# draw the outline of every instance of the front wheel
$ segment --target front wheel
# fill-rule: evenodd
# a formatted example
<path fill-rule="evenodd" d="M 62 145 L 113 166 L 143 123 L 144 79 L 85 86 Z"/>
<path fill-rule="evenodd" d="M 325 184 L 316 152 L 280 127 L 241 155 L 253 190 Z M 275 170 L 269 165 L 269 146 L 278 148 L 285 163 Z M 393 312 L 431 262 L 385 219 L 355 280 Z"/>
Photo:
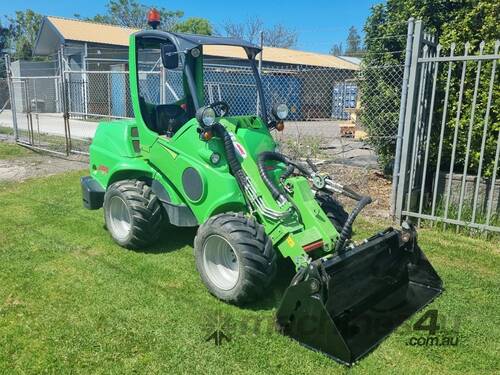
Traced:
<path fill-rule="evenodd" d="M 276 254 L 271 241 L 265 232 L 263 227 L 252 218 L 239 213 L 226 213 L 212 217 L 199 227 L 194 243 L 196 266 L 202 280 L 211 293 L 223 301 L 235 304 L 241 304 L 256 299 L 272 281 L 276 272 Z"/>
<path fill-rule="evenodd" d="M 349 214 L 345 210 L 342 204 L 337 200 L 328 194 L 322 193 L 317 193 L 315 197 L 317 202 L 323 210 L 339 234 L 341 232 L 348 218 Z"/>

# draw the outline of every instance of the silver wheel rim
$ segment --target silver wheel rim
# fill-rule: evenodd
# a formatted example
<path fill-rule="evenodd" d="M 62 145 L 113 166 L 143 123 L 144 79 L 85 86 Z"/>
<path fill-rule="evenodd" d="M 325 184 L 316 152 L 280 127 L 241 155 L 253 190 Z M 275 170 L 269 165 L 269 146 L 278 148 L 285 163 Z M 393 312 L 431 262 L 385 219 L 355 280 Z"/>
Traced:
<path fill-rule="evenodd" d="M 120 240 L 123 240 L 127 238 L 130 232 L 131 228 L 131 219 L 129 211 L 127 206 L 125 202 L 121 197 L 117 196 L 113 196 L 110 201 L 109 210 L 109 216 L 110 228 L 114 236 Z"/>
<path fill-rule="evenodd" d="M 203 264 L 207 275 L 211 282 L 219 288 L 223 290 L 231 290 L 237 284 L 239 277 L 239 261 L 235 251 L 228 241 L 220 235 L 210 235 L 205 241 L 203 247 Z"/>

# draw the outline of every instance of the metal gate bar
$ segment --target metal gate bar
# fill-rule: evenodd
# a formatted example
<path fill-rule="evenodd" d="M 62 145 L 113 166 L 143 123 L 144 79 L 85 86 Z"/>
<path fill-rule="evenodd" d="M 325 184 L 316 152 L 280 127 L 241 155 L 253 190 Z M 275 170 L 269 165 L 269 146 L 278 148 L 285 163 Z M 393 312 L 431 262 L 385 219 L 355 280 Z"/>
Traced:
<path fill-rule="evenodd" d="M 483 41 L 477 47 L 477 53 L 470 53 L 476 49 L 468 43 L 463 44 L 463 55 L 456 55 L 457 45 L 451 44 L 447 57 L 443 52 L 443 47 L 429 35 L 425 34 L 420 21 L 416 21 L 412 37 L 407 39 L 411 45 L 412 54 L 408 71 L 408 94 L 405 107 L 400 113 L 400 122 L 402 137 L 400 159 L 394 163 L 400 167 L 395 171 L 397 185 L 393 199 L 396 217 L 400 220 L 404 217 L 417 219 L 419 225 L 424 220 L 452 225 L 477 229 L 483 231 L 500 232 L 500 189 L 497 185 L 500 151 L 500 131 L 498 115 L 492 109 L 499 82 L 496 78 L 500 41 L 495 41 L 493 53 L 485 51 L 488 44 Z M 486 151 L 491 138 L 497 140 L 494 156 L 491 147 Z M 452 83 L 452 77 L 455 70 L 460 71 L 460 80 Z M 449 118 L 449 109 L 456 107 L 454 119 Z M 451 140 L 451 147 L 445 147 L 446 140 Z M 487 82 L 487 90 L 482 91 L 481 86 Z M 487 96 L 479 96 L 480 92 L 487 92 Z M 477 121 L 481 110 L 482 122 Z M 491 65 L 491 69 L 485 69 L 486 64 Z M 475 64 L 473 71 L 469 64 Z M 472 168 L 478 168 L 471 175 Z M 442 192 L 439 186 L 444 183 Z M 487 74 L 488 79 L 481 79 Z M 456 175 L 459 168 L 461 175 Z"/>

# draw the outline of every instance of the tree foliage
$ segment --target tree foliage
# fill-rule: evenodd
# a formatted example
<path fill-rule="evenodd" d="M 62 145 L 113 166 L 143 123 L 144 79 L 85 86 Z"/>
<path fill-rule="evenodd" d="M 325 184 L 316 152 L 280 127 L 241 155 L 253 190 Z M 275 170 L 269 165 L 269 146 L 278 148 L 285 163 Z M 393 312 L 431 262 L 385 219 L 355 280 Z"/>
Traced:
<path fill-rule="evenodd" d="M 107 13 L 103 14 L 99 14 L 86 19 L 100 23 L 106 23 L 125 27 L 134 28 L 145 29 L 149 28 L 146 17 L 149 10 L 153 7 L 159 11 L 161 16 L 161 21 L 159 29 L 167 31 L 174 31 L 199 34 L 210 35 L 214 32 L 210 23 L 207 19 L 196 17 L 189 18 L 182 20 L 184 12 L 180 10 L 170 10 L 163 7 L 152 6 L 143 4 L 134 0 L 110 0 L 106 6 Z"/>
<path fill-rule="evenodd" d="M 361 38 L 357 30 L 354 26 L 351 26 L 348 32 L 345 54 L 345 55 L 350 56 L 359 56 L 362 51 L 361 40 Z"/>
<path fill-rule="evenodd" d="M 6 48 L 14 51 L 13 56 L 16 59 L 31 59 L 32 57 L 34 46 L 42 20 L 43 16 L 30 9 L 23 11 L 16 11 L 14 17 L 6 17 L 10 25 L 6 34 Z"/>
<path fill-rule="evenodd" d="M 407 26 L 407 20 L 411 17 L 422 20 L 426 32 L 433 34 L 442 46 L 442 54 L 449 54 L 450 43 L 457 43 L 455 54 L 461 54 L 467 41 L 471 43 L 470 55 L 478 52 L 480 40 L 486 42 L 485 52 L 492 52 L 494 41 L 500 38 L 498 25 L 500 12 L 500 3 L 488 0 L 440 1 L 426 0 L 389 0 L 384 4 L 380 4 L 373 7 L 364 27 L 366 49 L 363 60 L 363 81 L 360 88 L 362 110 L 361 119 L 379 156 L 381 164 L 386 164 L 394 158 L 395 142 L 379 135 L 397 133 L 400 95 L 400 81 L 387 79 L 388 69 L 373 69 L 372 67 L 394 67 L 403 65 Z M 455 162 L 455 171 L 459 172 L 463 170 L 467 135 L 471 114 L 471 107 L 477 63 L 469 63 L 466 75 L 462 112 L 459 124 L 457 145 L 459 150 Z M 443 148 L 442 170 L 449 166 L 454 129 L 461 64 L 453 64 L 448 110 Z M 473 123 L 472 149 L 479 150 L 481 142 L 491 65 L 483 63 L 483 69 L 475 116 Z M 500 95 L 498 85 L 495 86 L 494 100 L 490 114 L 490 124 L 487 136 L 485 159 L 493 161 L 499 126 Z M 438 132 L 444 106 L 444 90 L 447 72 L 447 65 L 441 64 L 438 74 L 437 89 L 433 117 L 433 130 Z M 439 134 L 433 134 L 431 138 L 430 157 L 430 165 L 435 165 Z M 477 171 L 479 152 L 473 152 L 469 164 L 469 172 L 473 173 Z M 485 167 L 486 175 L 491 173 L 492 167 L 491 163 Z M 387 109 L 382 111 L 376 106 L 383 106 Z"/>
<path fill-rule="evenodd" d="M 330 54 L 335 56 L 339 56 L 343 55 L 343 47 L 342 43 L 337 43 L 339 44 L 334 44 L 330 50 Z"/>
<path fill-rule="evenodd" d="M 257 17 L 249 18 L 244 22 L 238 23 L 227 21 L 223 24 L 223 30 L 225 35 L 246 40 L 255 44 L 260 44 L 260 32 L 263 31 L 263 41 L 264 45 L 274 47 L 289 48 L 293 47 L 297 44 L 298 36 L 297 32 L 281 24 L 277 24 L 271 27 L 266 28 L 263 21 Z"/>
<path fill-rule="evenodd" d="M 144 29 L 149 27 L 146 20 L 147 12 L 154 6 L 145 5 L 134 0 L 110 0 L 106 6 L 106 14 L 98 14 L 87 19 L 100 23 L 106 23 L 126 27 Z M 184 11 L 176 10 L 172 11 L 162 7 L 154 7 L 161 13 L 161 23 L 159 28 L 166 30 L 170 30 L 178 23 L 180 18 L 184 15 Z"/>
<path fill-rule="evenodd" d="M 203 18 L 196 17 L 192 17 L 178 23 L 173 26 L 172 30 L 177 32 L 197 34 L 204 35 L 213 35 L 213 30 L 212 26 L 208 20 Z"/>
<path fill-rule="evenodd" d="M 8 52 L 8 47 L 9 39 L 11 32 L 11 28 L 7 27 L 4 27 L 0 20 L 0 78 L 4 78 L 6 75 L 4 56 L 4 54 Z"/>

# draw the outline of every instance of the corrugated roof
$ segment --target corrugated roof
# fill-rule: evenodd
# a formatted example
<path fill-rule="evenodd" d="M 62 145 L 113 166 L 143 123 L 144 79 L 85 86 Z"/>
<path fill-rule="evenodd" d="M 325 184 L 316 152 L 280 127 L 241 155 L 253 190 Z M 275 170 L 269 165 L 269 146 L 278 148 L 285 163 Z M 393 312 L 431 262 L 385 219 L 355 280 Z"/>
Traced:
<path fill-rule="evenodd" d="M 341 59 L 355 64 L 360 65 L 362 61 L 363 60 L 359 57 L 349 56 L 337 56 Z"/>
<path fill-rule="evenodd" d="M 128 46 L 130 33 L 131 34 L 140 30 L 140 29 L 127 28 L 114 25 L 104 24 L 94 22 L 77 20 L 51 16 L 47 16 L 47 20 L 51 22 L 62 36 L 66 40 L 97 43 Z"/>
<path fill-rule="evenodd" d="M 115 45 L 124 46 L 128 46 L 130 33 L 131 34 L 140 30 L 112 25 L 51 16 L 45 17 L 57 30 L 65 40 Z M 263 47 L 263 61 L 285 64 L 317 66 L 351 70 L 358 70 L 359 66 L 331 55 L 308 52 L 282 48 L 270 47 Z M 204 47 L 204 53 L 209 56 L 244 59 L 246 56 L 243 49 L 238 47 L 208 45 Z"/>

